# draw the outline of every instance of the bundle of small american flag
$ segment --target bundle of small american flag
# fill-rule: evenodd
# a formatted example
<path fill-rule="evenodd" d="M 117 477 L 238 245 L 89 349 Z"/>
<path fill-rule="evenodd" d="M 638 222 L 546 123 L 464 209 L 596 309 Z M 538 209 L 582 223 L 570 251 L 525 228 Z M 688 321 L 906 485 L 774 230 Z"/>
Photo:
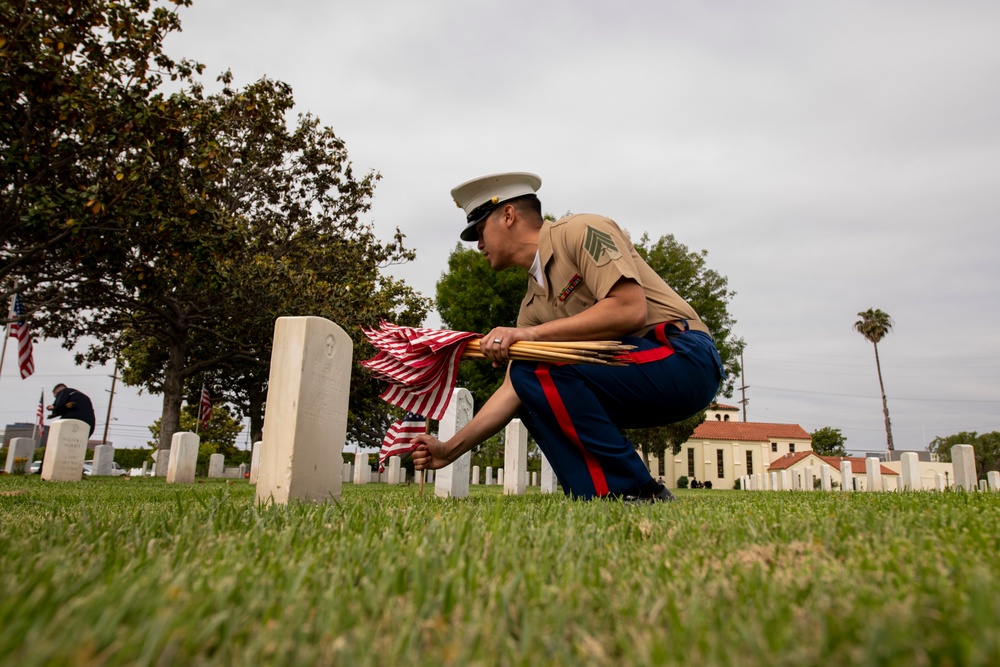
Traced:
<path fill-rule="evenodd" d="M 387 402 L 408 411 L 439 420 L 444 414 L 457 380 L 458 364 L 461 358 L 485 358 L 480 349 L 480 333 L 407 327 L 382 322 L 378 330 L 365 329 L 364 333 L 378 351 L 374 358 L 361 362 L 376 378 L 387 381 L 390 386 L 381 396 Z M 582 363 L 620 365 L 628 362 L 627 353 L 634 346 L 623 345 L 616 341 L 538 342 L 521 341 L 509 346 L 510 359 L 558 363 Z"/>
<path fill-rule="evenodd" d="M 458 362 L 468 342 L 480 335 L 474 333 L 404 327 L 383 322 L 378 330 L 364 330 L 365 334 L 378 351 L 374 358 L 361 362 L 376 378 L 387 381 L 390 386 L 381 396 L 386 401 L 409 412 L 424 415 L 436 421 L 443 416 L 456 382 Z"/>

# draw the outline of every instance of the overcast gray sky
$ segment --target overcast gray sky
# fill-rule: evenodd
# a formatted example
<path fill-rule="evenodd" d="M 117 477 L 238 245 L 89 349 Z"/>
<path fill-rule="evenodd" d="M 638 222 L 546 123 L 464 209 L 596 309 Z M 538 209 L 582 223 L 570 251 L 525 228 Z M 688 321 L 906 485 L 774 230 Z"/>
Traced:
<path fill-rule="evenodd" d="M 168 53 L 202 61 L 210 79 L 229 67 L 241 85 L 266 76 L 292 84 L 300 112 L 312 112 L 344 139 L 356 169 L 381 172 L 370 218 L 384 238 L 399 226 L 418 259 L 393 271 L 430 297 L 464 221 L 448 194 L 452 185 L 480 175 L 509 170 L 534 171 L 544 180 L 539 194 L 547 213 L 592 212 L 611 216 L 635 237 L 671 234 L 694 250 L 708 250 L 708 265 L 729 278 L 737 335 L 745 339 L 748 419 L 842 428 L 851 450 L 878 451 L 886 444 L 872 345 L 851 329 L 858 312 L 874 306 L 891 314 L 896 327 L 879 347 L 897 449 L 923 449 L 932 437 L 965 430 L 1000 431 L 1000 354 L 997 251 L 1000 241 L 1000 4 L 994 1 L 816 2 L 629 1 L 481 2 L 439 0 L 346 2 L 200 0 L 181 14 L 185 31 L 168 40 Z M 110 372 L 72 368 L 70 354 L 47 342 L 36 353 L 37 377 L 21 382 L 9 357 L 0 382 L 4 420 L 31 420 L 40 390 L 61 379 L 94 395 L 102 429 Z M 128 447 L 148 440 L 143 427 L 159 414 L 159 398 L 127 393 L 116 401 L 111 439 Z"/>

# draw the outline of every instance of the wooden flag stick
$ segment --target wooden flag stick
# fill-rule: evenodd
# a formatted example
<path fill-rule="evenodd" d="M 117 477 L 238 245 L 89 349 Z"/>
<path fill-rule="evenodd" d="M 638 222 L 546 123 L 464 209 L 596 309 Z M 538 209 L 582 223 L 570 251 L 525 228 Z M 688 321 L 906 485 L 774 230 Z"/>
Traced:
<path fill-rule="evenodd" d="M 633 350 L 635 346 L 621 344 L 615 341 L 582 341 L 578 342 L 560 341 L 520 341 L 510 345 L 509 354 L 511 359 L 532 361 L 574 363 L 584 363 L 610 365 L 623 365 L 628 362 L 621 358 L 620 354 Z M 481 339 L 474 339 L 467 344 L 463 357 L 468 358 L 483 358 L 481 343 Z"/>
<path fill-rule="evenodd" d="M 531 361 L 556 362 L 571 362 L 608 365 L 627 365 L 612 358 L 606 358 L 550 351 L 516 351 L 512 350 L 510 354 L 511 359 Z M 462 357 L 473 359 L 486 357 L 480 351 L 466 349 Z"/>
<path fill-rule="evenodd" d="M 419 470 L 419 496 L 421 500 L 423 496 L 425 474 L 425 470 Z M 429 434 L 430 421 L 430 417 L 425 417 L 425 434 Z"/>

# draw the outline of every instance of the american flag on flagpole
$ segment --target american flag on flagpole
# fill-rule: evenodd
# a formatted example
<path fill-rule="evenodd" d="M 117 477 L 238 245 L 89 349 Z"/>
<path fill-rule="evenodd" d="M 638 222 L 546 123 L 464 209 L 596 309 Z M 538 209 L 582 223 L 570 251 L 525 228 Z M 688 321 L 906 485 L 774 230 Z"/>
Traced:
<path fill-rule="evenodd" d="M 386 401 L 409 412 L 424 415 L 432 419 L 440 419 L 444 414 L 456 383 L 460 358 L 470 340 L 481 337 L 477 333 L 407 327 L 382 322 L 378 330 L 364 330 L 365 335 L 378 351 L 374 358 L 361 362 L 376 378 L 387 381 L 390 386 L 381 396 Z"/>
<path fill-rule="evenodd" d="M 33 346 L 28 325 L 24 318 L 24 307 L 19 292 L 15 296 L 11 314 L 15 318 L 10 327 L 10 336 L 18 339 L 18 359 L 21 378 L 25 379 L 34 373 Z"/>
<path fill-rule="evenodd" d="M 393 423 L 388 430 L 382 444 L 379 456 L 379 471 L 383 473 L 386 460 L 392 456 L 401 456 L 414 450 L 418 445 L 411 440 L 416 436 L 425 433 L 426 419 L 422 416 L 412 413 L 407 413 L 404 417 Z"/>
<path fill-rule="evenodd" d="M 208 390 L 204 387 L 202 387 L 200 399 L 199 416 L 200 425 L 202 429 L 206 428 L 212 413 L 212 404 Z"/>
<path fill-rule="evenodd" d="M 42 390 L 39 403 L 36 411 L 35 424 L 38 433 L 44 433 L 44 390 Z"/>

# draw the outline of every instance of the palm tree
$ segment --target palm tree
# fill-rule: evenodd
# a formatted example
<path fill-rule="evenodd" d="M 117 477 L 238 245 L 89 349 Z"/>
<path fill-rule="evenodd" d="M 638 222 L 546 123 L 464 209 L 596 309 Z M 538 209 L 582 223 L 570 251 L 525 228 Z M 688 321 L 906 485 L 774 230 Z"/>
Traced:
<path fill-rule="evenodd" d="M 892 329 L 893 323 L 889 315 L 879 309 L 871 308 L 857 314 L 861 319 L 855 323 L 853 328 L 869 341 L 873 343 L 877 370 L 882 399 L 883 409 L 887 438 L 887 445 L 889 452 L 894 451 L 890 420 L 885 391 L 881 371 L 877 345 Z"/>

